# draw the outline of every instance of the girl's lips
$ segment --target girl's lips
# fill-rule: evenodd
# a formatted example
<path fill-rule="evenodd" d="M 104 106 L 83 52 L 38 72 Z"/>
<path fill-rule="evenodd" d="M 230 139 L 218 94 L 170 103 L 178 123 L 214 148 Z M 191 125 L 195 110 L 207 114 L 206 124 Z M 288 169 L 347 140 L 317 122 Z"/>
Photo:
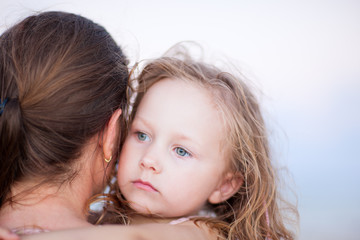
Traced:
<path fill-rule="evenodd" d="M 138 188 L 146 191 L 153 192 L 158 192 L 158 190 L 152 186 L 149 182 L 145 182 L 141 180 L 135 180 L 137 181 L 133 181 L 133 184 Z"/>

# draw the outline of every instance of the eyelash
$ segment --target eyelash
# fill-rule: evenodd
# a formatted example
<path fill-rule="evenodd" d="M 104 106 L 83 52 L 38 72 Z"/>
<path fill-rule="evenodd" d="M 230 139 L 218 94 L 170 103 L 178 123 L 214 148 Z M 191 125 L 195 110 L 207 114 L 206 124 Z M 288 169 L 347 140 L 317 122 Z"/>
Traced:
<path fill-rule="evenodd" d="M 185 149 L 181 147 L 175 147 L 174 150 L 177 155 L 181 157 L 192 157 L 192 154 L 188 151 Z M 180 149 L 184 151 L 185 151 L 186 156 L 183 156 L 181 155 L 175 150 Z"/>
<path fill-rule="evenodd" d="M 150 138 L 146 133 L 138 131 L 136 131 L 135 134 L 138 140 L 142 142 L 145 142 L 147 140 L 142 140 L 140 139 L 140 135 L 145 135 L 150 141 Z"/>

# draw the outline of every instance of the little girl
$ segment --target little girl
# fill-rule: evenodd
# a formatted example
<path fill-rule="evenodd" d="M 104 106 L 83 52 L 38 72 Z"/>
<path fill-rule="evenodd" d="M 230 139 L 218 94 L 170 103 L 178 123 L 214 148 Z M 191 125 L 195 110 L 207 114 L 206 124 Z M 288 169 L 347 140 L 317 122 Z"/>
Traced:
<path fill-rule="evenodd" d="M 131 125 L 121 153 L 116 184 L 120 190 L 117 200 L 109 204 L 119 210 L 118 219 L 125 219 L 131 226 L 105 226 L 101 227 L 40 234 L 24 237 L 31 239 L 75 239 L 174 239 L 273 239 L 294 239 L 293 234 L 286 228 L 278 205 L 279 201 L 275 172 L 270 159 L 267 134 L 258 102 L 249 87 L 241 80 L 212 66 L 190 60 L 181 60 L 176 58 L 164 57 L 148 63 L 136 81 L 136 97 L 130 116 Z M 115 222 L 107 218 L 104 222 Z"/>

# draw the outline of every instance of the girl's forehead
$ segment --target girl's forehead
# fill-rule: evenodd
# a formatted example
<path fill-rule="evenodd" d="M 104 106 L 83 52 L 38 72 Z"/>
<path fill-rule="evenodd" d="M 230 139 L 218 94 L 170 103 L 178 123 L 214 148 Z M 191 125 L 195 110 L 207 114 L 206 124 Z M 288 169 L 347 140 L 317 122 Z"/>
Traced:
<path fill-rule="evenodd" d="M 198 116 L 192 121 L 196 122 L 207 121 L 213 122 L 213 124 L 219 124 L 223 130 L 222 133 L 228 132 L 228 121 L 225 112 L 226 104 L 222 98 L 222 95 L 219 90 L 209 84 L 203 83 L 194 79 L 178 78 L 166 78 L 156 82 L 156 83 L 149 87 L 142 100 L 148 101 L 152 99 L 151 103 L 157 105 L 157 110 L 162 110 L 165 114 L 170 112 L 167 108 L 175 109 L 183 120 L 184 120 L 191 115 Z M 180 109 L 185 108 L 184 111 Z M 218 121 L 212 121 L 216 119 Z"/>
<path fill-rule="evenodd" d="M 155 83 L 149 88 L 147 90 L 142 101 L 148 99 L 157 100 L 161 103 L 165 105 L 188 105 L 187 108 L 196 108 L 199 110 L 205 109 L 210 110 L 217 112 L 218 110 L 215 103 L 214 99 L 213 94 L 209 88 L 202 85 L 197 82 L 186 79 L 172 78 L 165 78 Z"/>

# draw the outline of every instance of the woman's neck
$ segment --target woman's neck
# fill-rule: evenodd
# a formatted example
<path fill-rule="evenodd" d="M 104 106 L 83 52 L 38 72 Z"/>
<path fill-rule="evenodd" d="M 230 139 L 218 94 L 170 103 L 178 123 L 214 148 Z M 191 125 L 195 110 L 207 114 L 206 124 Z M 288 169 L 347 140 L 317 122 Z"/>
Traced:
<path fill-rule="evenodd" d="M 30 193 L 23 194 L 17 189 L 13 192 L 19 192 L 18 198 L 15 197 L 13 204 L 7 204 L 0 209 L 0 226 L 12 229 L 16 228 L 31 227 L 35 227 L 50 230 L 57 230 L 64 229 L 87 226 L 91 225 L 86 220 L 86 210 L 87 199 L 92 195 L 74 191 L 70 186 L 60 188 L 42 187 L 37 189 Z M 79 196 L 85 196 L 81 199 Z"/>

